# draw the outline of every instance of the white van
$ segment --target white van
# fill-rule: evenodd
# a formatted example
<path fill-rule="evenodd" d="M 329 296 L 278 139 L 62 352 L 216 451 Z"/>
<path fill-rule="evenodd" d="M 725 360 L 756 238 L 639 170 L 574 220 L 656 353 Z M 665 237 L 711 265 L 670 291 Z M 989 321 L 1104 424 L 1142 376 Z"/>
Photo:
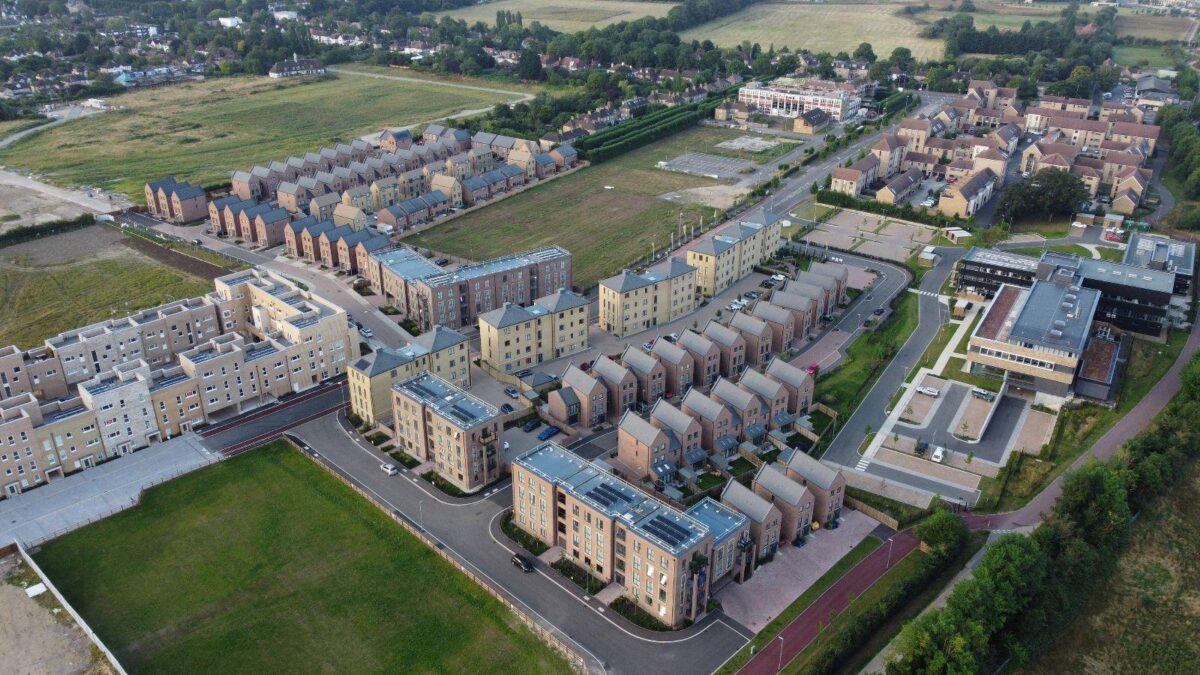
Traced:
<path fill-rule="evenodd" d="M 916 389 L 918 393 L 930 396 L 935 398 L 940 396 L 940 390 L 936 388 L 932 387 L 925 386 L 921 386 Z"/>

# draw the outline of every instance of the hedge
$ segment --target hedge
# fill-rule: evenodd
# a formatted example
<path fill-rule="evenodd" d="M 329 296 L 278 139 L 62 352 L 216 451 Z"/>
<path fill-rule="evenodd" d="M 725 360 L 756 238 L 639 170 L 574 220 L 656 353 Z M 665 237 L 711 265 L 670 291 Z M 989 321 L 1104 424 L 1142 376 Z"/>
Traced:
<path fill-rule="evenodd" d="M 863 211 L 885 216 L 922 223 L 936 227 L 963 227 L 969 223 L 958 216 L 951 217 L 938 213 L 932 213 L 915 210 L 907 203 L 900 207 L 870 200 L 857 199 L 846 194 L 825 189 L 817 192 L 817 201 L 822 204 Z"/>
<path fill-rule="evenodd" d="M 51 236 L 77 230 L 95 224 L 96 220 L 93 214 L 87 213 L 72 219 L 59 220 L 43 223 L 18 227 L 0 234 L 0 247 L 10 246 L 47 236 Z"/>

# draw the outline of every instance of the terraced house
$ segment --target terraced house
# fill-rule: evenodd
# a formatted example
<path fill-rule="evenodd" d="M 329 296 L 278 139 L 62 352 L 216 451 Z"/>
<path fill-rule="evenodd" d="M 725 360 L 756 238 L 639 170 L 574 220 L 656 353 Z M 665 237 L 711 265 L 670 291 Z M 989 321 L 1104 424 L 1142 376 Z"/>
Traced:
<path fill-rule="evenodd" d="M 247 270 L 217 278 L 213 294 L 182 300 L 60 334 L 47 340 L 43 347 L 22 351 L 10 346 L 0 350 L 0 439 L 10 439 L 0 452 L 4 495 L 11 495 L 234 414 L 311 387 L 343 373 L 357 354 L 358 341 L 351 336 L 343 310 L 271 273 Z"/>

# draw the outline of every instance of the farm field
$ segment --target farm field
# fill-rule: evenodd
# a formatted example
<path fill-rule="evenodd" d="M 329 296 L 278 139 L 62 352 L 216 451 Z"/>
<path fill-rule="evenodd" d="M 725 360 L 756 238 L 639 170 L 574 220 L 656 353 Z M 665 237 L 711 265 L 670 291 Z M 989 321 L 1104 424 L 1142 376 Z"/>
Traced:
<path fill-rule="evenodd" d="M 655 169 L 656 162 L 674 158 L 686 150 L 707 153 L 717 138 L 725 140 L 722 130 L 697 127 L 608 161 L 553 180 L 405 239 L 406 243 L 473 260 L 480 260 L 554 243 L 565 247 L 573 253 L 575 284 L 584 289 L 630 265 L 650 252 L 651 244 L 658 250 L 668 245 L 670 233 L 676 232 L 681 212 L 683 224 L 712 223 L 715 210 L 704 205 L 675 203 L 659 198 L 664 193 L 719 185 L 714 180 Z M 741 132 L 729 132 L 735 138 Z"/>
<path fill-rule="evenodd" d="M 535 638 L 502 605 L 358 495 L 281 441 L 150 489 L 138 506 L 44 544 L 36 560 L 130 672 L 384 672 L 567 673 L 568 665 Z"/>
<path fill-rule="evenodd" d="M 515 97 L 497 93 L 386 80 L 348 75 L 329 80 L 280 82 L 264 78 L 224 78 L 141 91 L 110 98 L 109 103 L 124 110 L 92 116 L 50 129 L 0 151 L 0 164 L 31 169 L 49 182 L 61 185 L 89 185 L 126 193 L 139 203 L 144 201 L 143 183 L 167 175 L 207 185 L 227 182 L 232 171 L 350 140 L 384 127 L 408 125 L 443 117 L 459 111 L 484 108 Z M 89 143 L 87 152 L 79 152 L 78 138 L 100 138 L 104 143 Z"/>
<path fill-rule="evenodd" d="M 1114 573 L 1095 588 L 1081 615 L 1066 629 L 1053 646 L 1022 671 L 1039 675 L 1074 672 L 1109 673 L 1155 672 L 1180 673 L 1200 671 L 1200 651 L 1194 638 L 1200 615 L 1200 545 L 1200 465 L 1193 465 L 1190 476 L 1173 487 L 1171 494 L 1150 509 L 1143 511 L 1126 549 L 1119 558 Z"/>
<path fill-rule="evenodd" d="M 1134 13 L 1124 9 L 1119 12 L 1117 19 L 1117 29 L 1120 36 L 1130 35 L 1136 37 L 1164 40 L 1182 40 L 1186 36 L 1190 23 L 1189 17 L 1181 17 L 1161 16 L 1145 13 Z"/>
<path fill-rule="evenodd" d="M 480 20 L 490 25 L 495 23 L 496 13 L 500 11 L 520 12 L 525 24 L 537 21 L 555 30 L 566 32 L 574 32 L 586 30 L 592 26 L 601 27 L 621 21 L 632 21 L 645 16 L 664 17 L 674 4 L 669 2 L 653 2 L 630 0 L 499 0 L 445 12 L 450 18 L 465 20 L 469 25 Z"/>
<path fill-rule="evenodd" d="M 0 346 L 14 344 L 23 349 L 35 346 L 60 332 L 117 316 L 121 316 L 175 299 L 197 296 L 212 291 L 212 284 L 207 280 L 160 262 L 126 244 L 130 239 L 112 228 L 100 225 L 0 249 Z"/>
<path fill-rule="evenodd" d="M 764 47 L 773 44 L 777 50 L 784 46 L 794 49 L 805 48 L 813 52 L 846 50 L 851 53 L 860 42 L 871 42 L 876 54 L 885 57 L 896 47 L 908 47 L 918 59 L 940 58 L 943 53 L 943 41 L 918 37 L 922 26 L 913 20 L 898 18 L 894 13 L 905 3 L 861 4 L 818 4 L 765 3 L 753 5 L 737 13 L 699 25 L 684 32 L 681 37 L 687 41 L 709 39 L 722 47 L 734 47 L 746 40 L 758 43 Z"/>
<path fill-rule="evenodd" d="M 1174 64 L 1166 55 L 1163 47 L 1148 46 L 1120 45 L 1114 47 L 1114 58 L 1119 64 L 1129 67 L 1133 67 L 1145 62 L 1150 68 L 1169 68 Z"/>
<path fill-rule="evenodd" d="M 982 2 L 975 2 L 978 11 L 970 13 L 977 29 L 984 30 L 994 25 L 1001 30 L 1019 30 L 1027 20 L 1033 23 L 1040 21 L 1056 21 L 1061 8 L 1053 6 L 1034 6 L 1022 4 L 1013 4 L 998 2 Z M 923 20 L 931 23 L 938 19 L 953 16 L 954 12 L 934 10 L 914 16 L 918 23 Z"/>

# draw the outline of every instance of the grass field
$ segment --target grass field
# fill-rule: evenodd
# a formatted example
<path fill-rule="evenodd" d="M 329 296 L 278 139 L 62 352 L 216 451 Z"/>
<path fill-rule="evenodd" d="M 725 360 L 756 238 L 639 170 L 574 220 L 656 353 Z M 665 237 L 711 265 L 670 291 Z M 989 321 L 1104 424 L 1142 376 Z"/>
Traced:
<path fill-rule="evenodd" d="M 1036 24 L 1040 21 L 1056 21 L 1060 8 L 1053 6 L 980 1 L 975 3 L 977 11 L 971 13 L 976 29 L 983 30 L 995 25 L 999 30 L 1019 30 L 1026 20 Z M 925 20 L 931 23 L 939 19 L 953 16 L 955 12 L 950 12 L 934 10 L 915 15 L 917 21 Z"/>
<path fill-rule="evenodd" d="M 123 235 L 111 228 L 97 226 L 71 233 L 0 249 L 0 346 L 14 344 L 21 348 L 29 348 L 60 332 L 160 304 L 170 300 L 196 296 L 212 291 L 210 282 L 156 261 L 131 249 L 122 242 Z"/>
<path fill-rule="evenodd" d="M 4 121 L 0 121 L 0 140 L 13 133 L 44 124 L 48 123 L 50 120 L 39 118 L 27 119 L 20 119 Z"/>
<path fill-rule="evenodd" d="M 553 29 L 564 32 L 584 31 L 593 26 L 600 27 L 621 21 L 631 21 L 646 16 L 663 17 L 673 7 L 673 3 L 629 0 L 498 0 L 449 11 L 444 13 L 455 19 L 465 20 L 469 25 L 481 20 L 489 25 L 494 25 L 497 11 L 520 12 L 525 25 L 537 21 Z"/>
<path fill-rule="evenodd" d="M 130 672 L 408 672 L 565 673 L 568 665 L 543 645 L 497 601 L 348 488 L 283 443 L 277 443 L 177 479 L 147 492 L 138 506 L 48 543 L 36 557 L 38 562 Z"/>
<path fill-rule="evenodd" d="M 943 53 L 943 41 L 918 37 L 922 26 L 916 22 L 893 14 L 905 3 L 857 4 L 834 4 L 760 3 L 741 11 L 689 29 L 680 36 L 685 40 L 711 40 L 722 47 L 734 47 L 746 40 L 759 43 L 765 48 L 773 44 L 776 49 L 787 46 L 793 49 L 804 48 L 814 52 L 844 50 L 851 53 L 860 42 L 871 42 L 876 54 L 885 57 L 896 47 L 908 47 L 918 59 L 940 58 Z"/>
<path fill-rule="evenodd" d="M 616 273 L 649 253 L 651 245 L 660 250 L 669 244 L 669 234 L 676 232 L 680 211 L 685 224 L 697 224 L 701 215 L 710 224 L 715 210 L 699 205 L 674 203 L 658 198 L 664 193 L 690 188 L 717 185 L 713 180 L 655 169 L 655 163 L 681 155 L 685 148 L 695 151 L 706 151 L 700 140 L 710 139 L 714 130 L 698 127 L 608 161 L 553 180 L 405 239 L 407 243 L 474 260 L 479 260 L 550 244 L 562 245 L 573 253 L 575 284 L 582 289 Z"/>
<path fill-rule="evenodd" d="M 1157 39 L 1165 41 L 1174 40 L 1183 40 L 1190 25 L 1189 19 L 1185 17 L 1160 16 L 1146 13 L 1140 13 L 1136 14 L 1129 10 L 1123 8 L 1118 15 L 1117 20 L 1118 35 Z"/>
<path fill-rule="evenodd" d="M 1095 589 L 1082 614 L 1065 631 L 1052 648 L 1022 672 L 1049 675 L 1061 673 L 1200 673 L 1200 650 L 1195 639 L 1200 621 L 1200 516 L 1200 465 L 1193 465 L 1190 480 L 1181 481 L 1161 503 L 1143 513 L 1133 532 L 1131 541 L 1118 561 L 1118 569 Z"/>
<path fill-rule="evenodd" d="M 1133 67 L 1143 63 L 1152 68 L 1168 68 L 1174 65 L 1171 60 L 1166 56 L 1164 48 L 1155 46 L 1143 46 L 1122 45 L 1114 47 L 1114 58 L 1117 63 L 1129 67 Z"/>
<path fill-rule="evenodd" d="M 79 120 L 42 132 L 0 152 L 0 164 L 31 169 L 52 183 L 64 185 L 90 185 L 127 193 L 136 201 L 143 201 L 143 182 L 168 175 L 205 184 L 228 182 L 231 171 L 310 151 L 390 126 L 413 124 L 465 110 L 483 108 L 514 98 L 503 94 L 352 76 L 313 82 L 279 82 L 265 78 L 225 78 L 130 93 L 110 99 L 110 103 L 124 109 Z M 80 152 L 79 138 L 104 140 L 87 144 L 87 152 Z"/>

